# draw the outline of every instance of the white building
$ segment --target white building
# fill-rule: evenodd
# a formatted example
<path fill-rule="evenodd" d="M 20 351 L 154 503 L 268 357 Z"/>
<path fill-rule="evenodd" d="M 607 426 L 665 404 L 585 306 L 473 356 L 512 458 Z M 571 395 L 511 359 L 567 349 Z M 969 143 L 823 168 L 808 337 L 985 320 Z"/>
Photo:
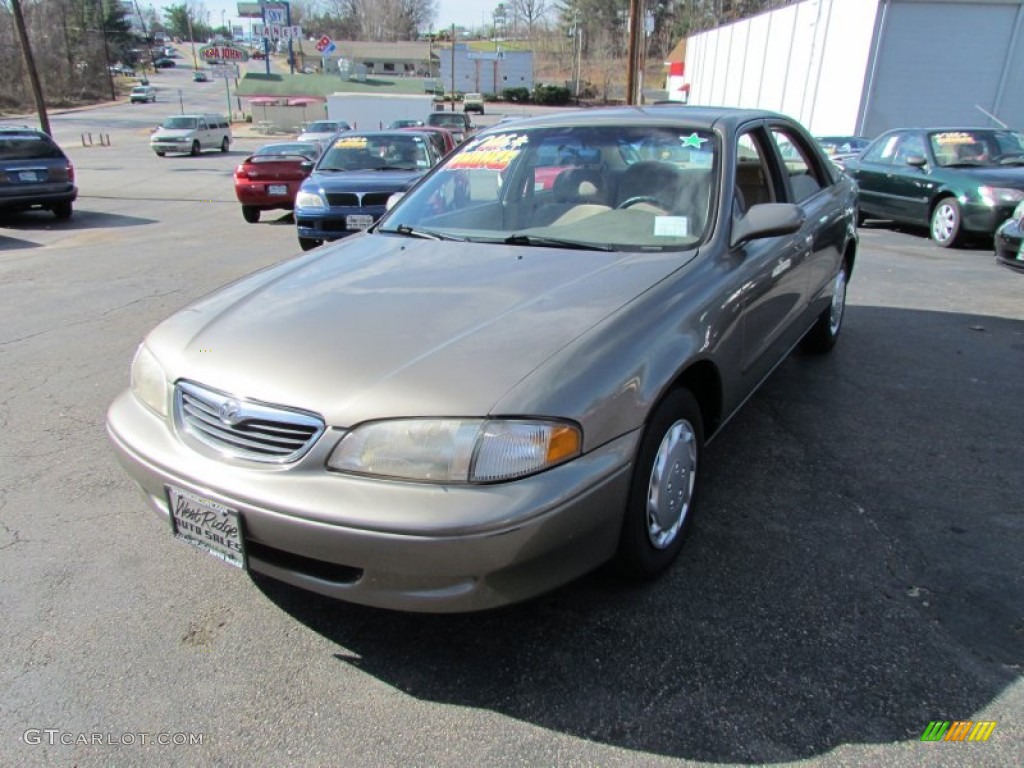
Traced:
<path fill-rule="evenodd" d="M 756 107 L 780 111 L 801 120 L 815 135 L 833 134 L 874 136 L 889 128 L 905 126 L 993 126 L 1001 122 L 1024 129 L 1024 0 L 805 0 L 688 38 L 682 81 L 673 86 L 678 97 L 687 92 L 689 104 Z"/>
<path fill-rule="evenodd" d="M 445 91 L 490 93 L 499 95 L 507 88 L 522 88 L 533 89 L 533 51 L 472 51 L 467 45 L 455 43 L 454 53 L 449 49 L 438 52 L 441 82 Z"/>

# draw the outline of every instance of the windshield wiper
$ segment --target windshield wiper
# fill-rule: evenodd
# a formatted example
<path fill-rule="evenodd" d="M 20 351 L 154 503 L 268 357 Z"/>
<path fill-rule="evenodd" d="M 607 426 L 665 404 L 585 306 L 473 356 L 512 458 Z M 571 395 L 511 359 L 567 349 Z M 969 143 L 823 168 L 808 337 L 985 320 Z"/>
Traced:
<path fill-rule="evenodd" d="M 461 241 L 465 241 L 466 238 L 424 229 L 415 228 L 408 225 L 400 224 L 392 230 L 380 230 L 386 233 L 391 232 L 406 236 L 432 240 Z"/>
<path fill-rule="evenodd" d="M 603 251 L 607 252 L 616 250 L 609 245 L 542 236 L 522 234 L 513 234 L 505 238 L 502 242 L 509 245 L 519 245 L 545 247 L 555 247 L 580 250 Z"/>

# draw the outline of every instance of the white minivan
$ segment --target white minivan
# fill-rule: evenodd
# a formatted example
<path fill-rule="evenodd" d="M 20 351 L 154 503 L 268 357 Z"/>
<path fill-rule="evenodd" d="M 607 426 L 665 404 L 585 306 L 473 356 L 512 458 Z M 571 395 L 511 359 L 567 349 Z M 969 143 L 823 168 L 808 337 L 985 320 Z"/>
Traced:
<path fill-rule="evenodd" d="M 154 152 L 160 157 L 169 152 L 197 155 L 203 150 L 216 149 L 227 153 L 232 139 L 230 125 L 226 117 L 218 114 L 184 114 L 166 118 L 160 127 L 152 134 L 150 144 Z"/>

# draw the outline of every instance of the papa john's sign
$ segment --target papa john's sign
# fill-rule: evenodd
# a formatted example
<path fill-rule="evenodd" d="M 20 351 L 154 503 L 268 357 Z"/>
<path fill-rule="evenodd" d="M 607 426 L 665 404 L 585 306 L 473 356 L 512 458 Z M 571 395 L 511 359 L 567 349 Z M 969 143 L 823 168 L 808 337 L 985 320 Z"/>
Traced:
<path fill-rule="evenodd" d="M 199 52 L 201 58 L 205 61 L 242 62 L 249 60 L 249 55 L 246 50 L 231 45 L 223 44 L 218 45 L 211 45 L 202 47 Z"/>

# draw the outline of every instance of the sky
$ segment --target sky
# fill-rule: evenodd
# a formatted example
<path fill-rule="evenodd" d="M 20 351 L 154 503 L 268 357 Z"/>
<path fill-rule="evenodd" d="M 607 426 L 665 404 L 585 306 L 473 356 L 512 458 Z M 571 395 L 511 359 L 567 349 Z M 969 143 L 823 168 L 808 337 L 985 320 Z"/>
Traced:
<path fill-rule="evenodd" d="M 437 0 L 437 12 L 434 29 L 448 28 L 453 24 L 474 29 L 489 22 L 491 12 L 499 0 Z M 221 24 L 221 11 L 224 11 L 224 20 L 229 26 L 233 20 L 237 24 L 243 24 L 247 30 L 249 20 L 237 20 L 237 3 L 233 0 L 203 0 L 204 6 L 210 13 L 209 23 L 217 28 Z M 179 4 L 182 0 L 139 0 L 139 6 L 144 9 L 152 5 L 163 19 L 162 9 Z M 312 34 L 317 30 L 307 30 Z"/>

